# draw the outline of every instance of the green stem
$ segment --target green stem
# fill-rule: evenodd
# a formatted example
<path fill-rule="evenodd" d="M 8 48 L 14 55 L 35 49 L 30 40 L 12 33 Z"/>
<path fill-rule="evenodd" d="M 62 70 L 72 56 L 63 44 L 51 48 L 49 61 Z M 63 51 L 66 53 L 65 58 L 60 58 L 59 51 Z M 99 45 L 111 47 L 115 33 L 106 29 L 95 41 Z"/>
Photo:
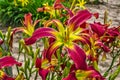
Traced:
<path fill-rule="evenodd" d="M 37 80 L 38 75 L 38 71 L 37 70 L 35 76 L 34 80 Z"/>
<path fill-rule="evenodd" d="M 109 72 L 112 68 L 115 61 L 118 56 L 119 55 L 120 55 L 120 54 L 117 54 L 120 52 L 120 50 L 118 51 L 117 52 L 117 53 L 112 59 L 111 65 L 110 66 L 104 74 L 103 76 L 106 77 L 108 76 Z"/>
<path fill-rule="evenodd" d="M 31 67 L 29 71 L 29 78 L 28 79 L 30 80 L 30 78 L 32 74 L 32 70 L 34 65 L 31 65 Z"/>
<path fill-rule="evenodd" d="M 29 80 L 28 77 L 26 65 L 26 54 L 24 52 L 24 63 L 25 61 L 24 71 L 26 78 L 26 80 Z"/>
<path fill-rule="evenodd" d="M 74 5 L 76 1 L 77 0 L 73 0 L 70 10 L 72 10 Z"/>
<path fill-rule="evenodd" d="M 113 58 L 110 66 L 104 74 L 103 76 L 106 77 L 108 76 L 110 70 L 111 70 L 114 63 L 117 56 L 113 57 Z"/>
<path fill-rule="evenodd" d="M 115 78 L 119 75 L 120 71 L 120 64 L 115 71 L 114 73 L 109 76 L 109 80 L 115 80 Z"/>
<path fill-rule="evenodd" d="M 17 65 L 16 66 L 18 75 L 19 73 L 19 69 Z M 20 57 L 20 51 L 17 59 L 18 61 Z"/>
<path fill-rule="evenodd" d="M 54 80 L 54 73 L 52 73 L 51 78 L 51 80 Z"/>
<path fill-rule="evenodd" d="M 20 73 L 19 70 L 18 66 L 16 66 L 17 70 L 18 75 Z"/>

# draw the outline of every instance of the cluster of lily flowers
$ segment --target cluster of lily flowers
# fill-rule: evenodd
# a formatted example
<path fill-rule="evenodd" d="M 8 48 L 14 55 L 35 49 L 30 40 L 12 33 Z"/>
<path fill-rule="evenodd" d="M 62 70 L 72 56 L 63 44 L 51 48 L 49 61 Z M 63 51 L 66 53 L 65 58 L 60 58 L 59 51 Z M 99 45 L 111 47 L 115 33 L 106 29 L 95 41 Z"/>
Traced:
<path fill-rule="evenodd" d="M 38 20 L 33 23 L 32 19 L 32 15 L 33 14 L 29 13 L 25 15 L 24 27 L 20 27 L 13 29 L 15 30 L 11 33 L 12 39 L 14 34 L 19 31 L 21 31 L 26 34 L 29 35 L 24 39 L 24 43 L 26 46 L 30 46 L 35 43 L 39 40 L 43 38 L 47 39 L 46 44 L 47 42 L 47 47 L 45 47 L 42 53 L 41 57 L 37 57 L 35 61 L 35 67 L 38 68 L 38 72 L 42 79 L 42 80 L 46 80 L 47 76 L 51 73 L 56 73 L 54 75 L 58 74 L 58 76 L 62 76 L 62 80 L 105 80 L 105 76 L 104 78 L 99 71 L 98 63 L 99 61 L 99 56 L 105 57 L 106 53 L 110 52 L 110 46 L 109 46 L 120 34 L 119 29 L 120 27 L 108 27 L 111 25 L 107 21 L 103 24 L 99 22 L 89 22 L 89 21 L 92 17 L 99 18 L 99 14 L 97 13 L 92 13 L 88 10 L 86 9 L 73 11 L 67 8 L 61 4 L 60 0 L 56 0 L 53 6 L 51 7 L 47 6 L 41 7 L 43 8 L 38 8 L 37 12 L 48 12 L 50 15 L 50 19 L 45 21 L 43 24 L 43 27 L 42 27 L 35 29 L 35 25 L 41 21 L 39 20 Z M 13 78 L 8 76 L 2 69 L 6 67 L 10 67 L 14 65 L 22 66 L 22 63 L 18 62 L 13 56 L 5 56 L 1 58 L 0 59 L 0 78 L 3 80 L 20 80 L 22 79 Z M 66 17 L 67 19 L 63 22 L 62 22 L 58 19 L 54 18 L 57 14 L 61 17 Z M 64 15 L 61 13 L 61 10 L 63 10 L 68 14 Z M 0 39 L 0 45 L 4 44 L 4 40 Z M 64 73 L 67 69 L 68 73 Z M 97 52 L 102 51 L 101 54 Z"/>

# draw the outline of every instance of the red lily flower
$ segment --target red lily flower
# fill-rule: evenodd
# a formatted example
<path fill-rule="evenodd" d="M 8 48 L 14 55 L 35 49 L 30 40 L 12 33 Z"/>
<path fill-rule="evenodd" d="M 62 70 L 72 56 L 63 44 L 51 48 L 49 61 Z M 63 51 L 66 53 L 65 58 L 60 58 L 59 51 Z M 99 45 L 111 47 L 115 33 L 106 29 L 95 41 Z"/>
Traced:
<path fill-rule="evenodd" d="M 90 78 L 95 78 L 97 80 L 97 79 L 104 80 L 106 79 L 97 71 L 91 66 L 89 68 L 88 66 L 88 71 L 89 71 L 93 72 L 87 77 Z"/>
<path fill-rule="evenodd" d="M 65 46 L 66 51 L 68 51 L 70 57 L 74 62 L 77 68 L 81 69 L 85 69 L 87 68 L 86 65 L 87 67 L 86 60 L 86 56 L 84 51 L 76 44 L 75 43 L 74 41 L 78 40 L 81 41 L 85 41 L 85 39 L 79 35 L 88 35 L 80 32 L 82 32 L 82 31 L 80 27 L 77 27 L 80 25 L 90 18 L 90 17 L 92 14 L 88 12 L 90 11 L 84 10 L 82 11 L 80 11 L 74 16 L 69 20 L 69 23 L 67 28 L 64 28 L 62 24 L 58 20 L 54 20 L 50 21 L 45 25 L 46 27 L 50 25 L 51 23 L 55 23 L 57 25 L 58 31 L 53 29 L 54 28 L 40 28 L 36 30 L 30 38 L 26 39 L 25 40 L 25 44 L 28 45 L 35 43 L 36 40 L 43 37 L 53 37 L 55 40 L 50 46 L 47 51 L 47 53 L 46 58 L 49 59 L 50 62 L 51 60 L 52 53 L 53 55 L 59 47 L 63 45 L 64 48 Z"/>
<path fill-rule="evenodd" d="M 54 9 L 60 9 L 65 7 L 61 4 L 60 0 L 55 0 L 54 5 L 53 3 L 53 7 L 51 7 L 47 5 L 43 6 L 45 7 L 39 8 L 36 10 L 39 12 L 47 11 L 50 12 L 51 11 L 52 13 L 52 9 L 56 10 Z M 50 10 L 50 8 L 51 8 L 51 9 Z"/>
<path fill-rule="evenodd" d="M 99 37 L 103 36 L 106 30 L 105 28 L 107 27 L 99 23 L 93 23 L 95 24 L 90 24 L 91 26 L 92 31 L 96 33 Z"/>
<path fill-rule="evenodd" d="M 5 67 L 10 67 L 14 65 L 21 66 L 22 64 L 16 61 L 13 57 L 9 56 L 4 56 L 6 57 L 0 58 L 0 69 L 4 68 Z M 0 71 L 0 80 L 16 80 L 14 78 L 10 77 L 5 73 L 1 70 Z"/>
<path fill-rule="evenodd" d="M 100 23 L 93 23 L 95 24 L 90 24 L 92 30 L 94 34 L 95 32 L 97 34 L 99 39 L 104 42 L 107 43 L 108 43 L 112 42 L 115 38 L 114 37 L 118 36 L 120 33 L 119 32 L 119 28 L 114 28 L 116 27 L 109 28 L 108 26 L 104 25 L 103 25 Z"/>
<path fill-rule="evenodd" d="M 54 3 L 54 5 L 53 5 L 55 9 L 60 9 L 65 7 L 60 3 L 60 0 L 56 0 Z"/>
<path fill-rule="evenodd" d="M 73 15 L 73 13 L 70 9 L 66 8 L 63 4 L 62 6 L 61 0 L 55 0 L 54 5 L 52 6 L 47 5 L 49 4 L 44 4 L 44 7 L 39 8 L 38 7 L 37 12 L 48 12 L 50 15 L 50 17 L 55 17 L 56 15 L 59 16 L 65 16 L 65 17 L 69 15 L 70 15 L 71 18 Z M 67 11 L 69 13 L 67 14 L 63 14 L 61 13 L 61 9 L 63 9 Z"/>
<path fill-rule="evenodd" d="M 105 80 L 105 78 L 97 71 L 91 66 L 88 66 L 86 70 L 82 70 L 78 69 L 73 65 L 72 64 L 71 69 L 67 77 L 66 77 L 61 80 L 85 80 L 89 79 L 94 80 L 92 79 L 99 80 L 100 79 L 101 80 Z"/>
<path fill-rule="evenodd" d="M 109 47 L 105 46 L 101 41 L 97 41 L 96 46 L 100 46 L 103 50 L 103 51 L 108 52 L 110 51 Z"/>
<path fill-rule="evenodd" d="M 35 67 L 39 69 L 39 75 L 41 76 L 42 80 L 46 80 L 46 78 L 48 74 L 50 71 L 50 70 L 54 69 L 54 67 L 57 63 L 56 59 L 52 59 L 50 63 L 49 62 L 47 59 L 43 59 L 37 58 L 36 60 Z"/>
<path fill-rule="evenodd" d="M 69 48 L 67 48 L 70 56 L 74 62 L 76 66 L 77 69 L 82 69 L 83 70 L 87 69 L 87 65 L 85 59 L 86 61 L 86 57 L 85 53 L 78 45 L 74 44 L 74 48 L 73 49 L 68 47 Z M 80 61 L 82 62 L 79 62 Z"/>
<path fill-rule="evenodd" d="M 108 31 L 109 35 L 112 36 L 118 36 L 120 34 L 119 29 L 119 27 L 111 27 L 113 28 L 109 28 Z"/>
<path fill-rule="evenodd" d="M 89 41 L 91 43 L 86 45 L 88 46 L 84 45 L 84 49 L 86 52 L 88 60 L 92 63 L 89 63 L 95 66 L 94 67 L 97 71 L 98 69 L 98 57 L 99 55 L 97 51 L 99 49 L 103 49 L 104 52 L 108 52 L 110 51 L 109 47 L 108 47 L 105 45 L 104 44 L 101 40 L 100 42 L 100 38 L 99 40 L 96 35 L 93 34 L 90 38 Z M 106 53 L 104 53 L 104 54 L 105 54 Z"/>
<path fill-rule="evenodd" d="M 25 33 L 26 33 L 31 36 L 34 31 L 36 24 L 41 20 L 37 20 L 33 23 L 31 16 L 32 18 L 32 14 L 30 13 L 26 14 L 25 13 L 24 19 L 25 17 L 24 24 L 24 29 L 23 29 Z"/>
<path fill-rule="evenodd" d="M 77 79 L 80 80 L 92 79 L 93 80 L 93 79 L 98 80 L 105 80 L 105 78 L 97 71 L 91 66 L 86 69 L 88 70 L 78 70 L 75 72 L 76 76 Z"/>
<path fill-rule="evenodd" d="M 39 58 L 37 58 L 36 61 L 36 68 L 39 68 L 39 74 L 42 78 L 42 80 L 46 80 L 47 75 L 49 72 L 49 70 L 41 68 L 42 64 L 42 60 Z"/>
<path fill-rule="evenodd" d="M 35 22 L 33 24 L 32 15 L 31 13 L 27 13 L 29 14 L 25 14 L 24 18 L 24 22 L 22 23 L 24 23 L 24 27 L 15 28 L 16 31 L 17 29 L 17 33 L 19 31 L 23 31 L 24 32 L 28 35 L 31 36 L 33 33 L 36 25 L 40 20 L 33 21 Z"/>
<path fill-rule="evenodd" d="M 87 10 L 81 10 L 83 11 L 79 11 L 75 16 L 71 17 L 68 21 L 68 23 L 73 30 L 76 30 L 77 28 L 78 27 L 82 25 L 82 24 L 86 22 L 86 20 L 90 19 L 92 16 L 92 14 Z M 80 17 L 80 15 L 81 15 L 81 16 Z M 72 26 L 73 25 L 75 26 Z"/>
<path fill-rule="evenodd" d="M 60 0 L 56 0 L 53 6 L 49 6 L 48 3 L 43 5 L 45 6 L 40 8 L 39 9 L 38 7 L 37 12 L 48 12 L 49 13 L 51 18 L 56 16 L 57 15 L 61 14 L 60 13 L 60 9 L 64 8 L 64 7 L 60 2 Z"/>

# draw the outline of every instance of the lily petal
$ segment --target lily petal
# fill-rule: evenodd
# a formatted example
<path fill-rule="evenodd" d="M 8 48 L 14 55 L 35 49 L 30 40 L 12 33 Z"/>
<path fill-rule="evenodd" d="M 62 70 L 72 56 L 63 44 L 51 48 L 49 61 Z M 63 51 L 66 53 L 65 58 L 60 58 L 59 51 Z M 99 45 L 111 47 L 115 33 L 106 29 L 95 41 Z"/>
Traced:
<path fill-rule="evenodd" d="M 55 24 L 58 29 L 58 31 L 63 32 L 64 31 L 64 27 L 62 23 L 58 20 L 56 19 L 52 19 L 54 20 L 48 20 L 45 24 L 45 25 L 43 26 L 48 27 L 52 24 Z"/>
<path fill-rule="evenodd" d="M 49 70 L 45 69 L 39 69 L 39 75 L 41 76 L 42 80 L 46 80 L 46 78 L 49 72 Z"/>
<path fill-rule="evenodd" d="M 41 68 L 41 59 L 39 58 L 36 59 L 35 67 L 37 68 Z"/>
<path fill-rule="evenodd" d="M 107 32 L 109 35 L 115 37 L 113 36 L 118 36 L 120 33 L 119 34 L 119 29 L 115 27 L 111 28 L 109 28 Z"/>
<path fill-rule="evenodd" d="M 73 17 L 74 15 L 72 11 L 68 8 L 64 8 L 68 13 L 70 17 Z"/>
<path fill-rule="evenodd" d="M 16 32 L 21 31 L 17 28 L 15 28 L 12 32 L 11 34 L 9 44 L 11 49 L 13 46 L 13 37 Z"/>
<path fill-rule="evenodd" d="M 15 65 L 21 66 L 21 63 L 17 62 L 14 58 L 10 56 L 5 56 L 7 57 L 0 58 L 0 69 L 4 68 L 5 67 L 9 67 Z"/>
<path fill-rule="evenodd" d="M 38 68 L 39 68 L 39 75 L 41 76 L 42 80 L 46 80 L 47 75 L 49 72 L 49 70 L 41 68 L 42 64 L 42 60 L 39 58 L 36 59 L 35 67 Z"/>
<path fill-rule="evenodd" d="M 92 14 L 87 10 L 82 10 L 80 11 L 74 16 L 69 19 L 68 23 L 71 29 L 76 30 L 74 29 L 78 29 L 76 28 L 85 22 L 89 19 L 91 18 Z"/>
<path fill-rule="evenodd" d="M 86 70 L 87 69 L 86 56 L 85 52 L 76 44 L 74 44 L 73 47 L 69 48 L 68 46 L 67 49 L 69 54 L 71 59 L 72 59 L 77 69 Z"/>
<path fill-rule="evenodd" d="M 38 7 L 37 12 L 43 12 L 45 9 L 45 7 L 41 7 L 43 8 L 39 8 Z"/>
<path fill-rule="evenodd" d="M 92 73 L 87 77 L 92 78 L 96 78 L 98 80 L 105 80 L 105 78 L 97 71 L 92 67 L 94 66 L 89 66 L 87 71 L 91 71 Z"/>
<path fill-rule="evenodd" d="M 34 26 L 36 26 L 40 21 L 41 20 L 36 20 L 33 25 Z"/>
<path fill-rule="evenodd" d="M 24 25 L 27 26 L 32 23 L 32 18 L 31 20 L 32 14 L 30 13 L 26 14 L 25 13 L 24 20 L 25 18 Z"/>
<path fill-rule="evenodd" d="M 98 41 L 94 44 L 97 46 L 103 47 L 102 48 L 105 52 L 109 52 L 111 50 L 100 41 Z"/>
<path fill-rule="evenodd" d="M 95 24 L 90 24 L 91 26 L 92 31 L 96 33 L 99 37 L 103 36 L 103 35 L 105 32 L 105 26 L 98 23 L 93 23 Z"/>
<path fill-rule="evenodd" d="M 46 57 L 50 62 L 51 58 L 52 54 L 54 54 L 56 51 L 62 44 L 61 42 L 55 42 L 51 44 L 48 49 L 46 53 Z"/>
<path fill-rule="evenodd" d="M 99 13 L 94 13 L 93 15 L 97 20 L 99 17 Z"/>
<path fill-rule="evenodd" d="M 30 45 L 34 43 L 39 39 L 43 37 L 53 37 L 55 36 L 51 33 L 54 32 L 55 32 L 55 30 L 51 28 L 38 28 L 33 34 L 30 38 L 25 39 L 25 43 L 26 45 Z"/>
<path fill-rule="evenodd" d="M 54 6 L 55 9 L 60 9 L 65 7 L 60 3 L 60 0 L 56 0 L 53 6 Z"/>
<path fill-rule="evenodd" d="M 78 70 L 75 72 L 76 76 L 77 79 L 80 80 L 90 80 L 88 79 L 92 80 L 94 79 L 97 80 L 105 80 L 105 79 L 99 72 L 95 70 L 93 66 L 90 66 L 86 69 L 88 70 Z"/>

